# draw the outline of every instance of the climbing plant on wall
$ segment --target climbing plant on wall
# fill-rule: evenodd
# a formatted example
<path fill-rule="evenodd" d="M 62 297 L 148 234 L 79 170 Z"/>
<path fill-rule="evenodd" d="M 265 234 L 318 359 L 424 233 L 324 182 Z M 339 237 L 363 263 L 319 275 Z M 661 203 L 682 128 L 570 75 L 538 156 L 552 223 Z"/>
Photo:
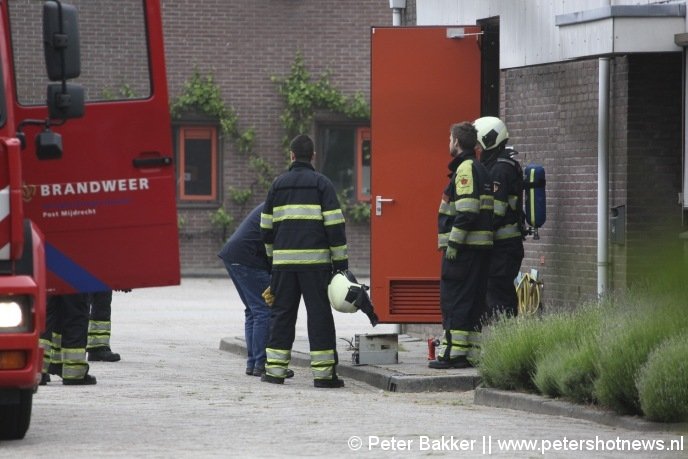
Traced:
<path fill-rule="evenodd" d="M 298 134 L 311 131 L 315 110 L 324 109 L 334 113 L 342 114 L 352 120 L 361 121 L 366 121 L 370 119 L 370 108 L 364 96 L 358 93 L 351 97 L 346 96 L 331 85 L 329 71 L 314 80 L 306 68 L 302 55 L 298 52 L 288 75 L 282 78 L 273 76 L 271 80 L 277 84 L 279 94 L 284 98 L 285 107 L 281 116 L 285 131 L 283 144 L 287 152 L 290 140 Z M 363 202 L 351 202 L 340 196 L 340 203 L 344 212 L 351 221 L 369 221 L 370 213 L 370 204 Z"/>
<path fill-rule="evenodd" d="M 254 151 L 255 133 L 254 129 L 250 128 L 242 132 L 238 126 L 238 118 L 233 109 L 225 104 L 221 96 L 220 88 L 215 82 L 212 75 L 202 75 L 196 68 L 191 77 L 185 83 L 181 94 L 172 101 L 170 108 L 172 119 L 180 119 L 187 113 L 199 113 L 218 120 L 221 132 L 229 137 L 240 153 L 248 157 L 249 168 L 255 172 L 255 178 L 252 184 L 247 188 L 238 188 L 230 187 L 228 194 L 231 201 L 238 205 L 243 215 L 245 204 L 251 199 L 255 186 L 266 190 L 275 175 L 268 162 Z M 236 220 L 221 207 L 210 216 L 211 224 L 220 228 L 224 240 L 228 230 Z"/>

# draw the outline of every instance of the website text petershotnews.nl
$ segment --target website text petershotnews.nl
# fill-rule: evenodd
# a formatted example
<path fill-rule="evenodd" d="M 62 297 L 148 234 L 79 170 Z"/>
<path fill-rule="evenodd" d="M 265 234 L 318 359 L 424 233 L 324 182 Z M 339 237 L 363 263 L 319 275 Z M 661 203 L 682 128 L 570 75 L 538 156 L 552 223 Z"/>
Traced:
<path fill-rule="evenodd" d="M 564 437 L 556 439 L 500 439 L 493 436 L 483 436 L 476 439 L 464 438 L 456 436 L 443 436 L 435 437 L 420 435 L 413 437 L 405 437 L 355 436 L 349 437 L 347 444 L 350 450 L 355 451 L 381 450 L 386 451 L 447 451 L 470 452 L 487 455 L 508 452 L 533 452 L 543 454 L 554 452 L 670 452 L 683 453 L 684 449 L 684 437 L 680 436 L 670 439 L 626 439 L 619 437 L 605 438 L 598 436 L 591 438 L 576 438 Z"/>

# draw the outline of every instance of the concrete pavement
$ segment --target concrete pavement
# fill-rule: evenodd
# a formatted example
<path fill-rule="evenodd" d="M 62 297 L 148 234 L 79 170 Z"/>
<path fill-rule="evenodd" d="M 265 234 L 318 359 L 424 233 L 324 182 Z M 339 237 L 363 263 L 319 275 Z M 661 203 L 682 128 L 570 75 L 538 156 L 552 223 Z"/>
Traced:
<path fill-rule="evenodd" d="M 355 374 L 347 374 L 345 388 L 336 390 L 315 389 L 308 367 L 294 366 L 297 375 L 282 385 L 266 384 L 244 374 L 245 357 L 217 349 L 223 337 L 240 337 L 243 333 L 243 306 L 229 279 L 183 279 L 181 286 L 141 289 L 128 293 L 114 292 L 112 348 L 123 355 L 120 363 L 92 362 L 91 371 L 99 380 L 96 386 L 63 386 L 58 377 L 34 395 L 34 414 L 25 440 L 0 443 L 0 457 L 15 458 L 39 457 L 102 458 L 197 458 L 258 457 L 265 458 L 306 457 L 482 457 L 489 455 L 510 458 L 628 458 L 630 450 L 618 441 L 655 442 L 632 456 L 646 458 L 685 457 L 685 448 L 669 450 L 665 446 L 685 438 L 665 432 L 641 432 L 634 428 L 611 427 L 583 420 L 473 404 L 475 391 L 391 392 L 357 380 Z M 349 339 L 356 333 L 392 333 L 395 326 L 379 325 L 372 329 L 364 314 L 335 314 L 338 336 Z M 405 371 L 407 375 L 425 370 L 427 348 L 421 339 L 417 343 L 418 366 Z M 401 338 L 400 364 L 393 369 L 398 374 L 409 361 L 413 346 Z M 296 328 L 297 337 L 306 337 L 306 315 L 302 309 Z M 351 352 L 342 350 L 342 371 Z M 371 371 L 371 365 L 358 370 Z"/>
<path fill-rule="evenodd" d="M 615 427 L 644 431 L 660 431 L 688 433 L 688 424 L 671 424 L 650 422 L 638 417 L 617 415 L 613 412 L 592 406 L 579 405 L 560 400 L 550 399 L 532 394 L 504 391 L 481 387 L 479 371 L 475 368 L 443 370 L 428 369 L 428 349 L 427 340 L 403 334 L 398 336 L 398 364 L 375 364 L 357 365 L 352 358 L 354 350 L 350 345 L 354 337 L 338 340 L 338 351 L 339 357 L 338 374 L 345 378 L 351 378 L 389 392 L 427 392 L 468 391 L 475 390 L 474 403 L 480 405 L 520 410 L 534 413 L 575 418 Z M 303 333 L 298 333 L 292 351 L 292 367 L 297 367 L 296 371 L 310 372 L 310 361 L 308 339 Z M 220 342 L 220 349 L 239 355 L 246 355 L 246 346 L 243 337 L 223 337 Z M 334 312 L 335 318 L 340 320 L 359 315 L 364 317 L 363 312 L 352 315 Z M 388 324 L 382 334 L 390 334 L 394 329 Z M 359 334 L 377 334 L 377 329 L 371 329 Z"/>

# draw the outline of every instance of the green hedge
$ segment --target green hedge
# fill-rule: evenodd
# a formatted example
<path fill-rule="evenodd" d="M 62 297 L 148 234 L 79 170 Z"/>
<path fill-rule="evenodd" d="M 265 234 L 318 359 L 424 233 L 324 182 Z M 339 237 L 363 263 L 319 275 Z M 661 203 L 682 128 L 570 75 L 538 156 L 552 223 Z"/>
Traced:
<path fill-rule="evenodd" d="M 485 330 L 479 367 L 484 384 L 489 387 L 511 390 L 526 390 L 552 397 L 562 397 L 581 403 L 596 403 L 624 414 L 642 414 L 653 420 L 666 421 L 688 420 L 688 362 L 688 318 L 685 295 L 680 289 L 669 289 L 659 292 L 655 289 L 642 288 L 593 304 L 582 306 L 578 310 L 535 317 L 500 318 Z"/>
<path fill-rule="evenodd" d="M 688 332 L 684 332 L 666 340 L 651 353 L 646 363 L 641 369 L 638 375 L 637 384 L 642 412 L 651 420 L 670 422 L 688 421 Z"/>
<path fill-rule="evenodd" d="M 522 317 L 512 318 L 503 315 L 495 321 L 484 334 L 479 365 L 483 379 L 489 386 L 505 389 L 519 389 L 532 390 L 536 388 L 533 378 L 536 368 L 536 363 L 545 351 L 554 348 L 559 342 L 572 340 L 576 331 L 567 325 L 568 315 L 551 315 L 540 318 Z"/>
<path fill-rule="evenodd" d="M 540 393 L 551 397 L 566 396 L 580 402 L 593 402 L 593 382 L 596 371 L 594 364 L 596 353 L 598 348 L 597 335 L 600 312 L 598 304 L 584 306 L 572 313 L 563 315 L 564 325 L 567 331 L 561 337 L 556 346 L 542 353 L 541 357 L 536 363 L 536 368 L 533 380 Z"/>

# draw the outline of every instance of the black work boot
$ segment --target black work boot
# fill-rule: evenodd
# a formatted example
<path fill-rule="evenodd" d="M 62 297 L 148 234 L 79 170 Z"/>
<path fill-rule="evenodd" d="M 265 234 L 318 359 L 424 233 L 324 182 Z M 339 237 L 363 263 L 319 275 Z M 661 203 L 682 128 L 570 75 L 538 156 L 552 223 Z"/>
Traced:
<path fill-rule="evenodd" d="M 47 373 L 42 373 L 41 375 L 41 379 L 39 383 L 39 385 L 43 386 L 47 384 L 51 379 L 49 374 Z"/>
<path fill-rule="evenodd" d="M 284 378 L 280 378 L 269 375 L 264 373 L 261 377 L 261 381 L 273 384 L 284 384 Z"/>
<path fill-rule="evenodd" d="M 63 379 L 62 383 L 64 384 L 62 385 L 93 385 L 97 383 L 96 380 L 95 376 L 94 376 L 87 374 L 82 378 L 80 379 Z"/>
<path fill-rule="evenodd" d="M 471 366 L 466 357 L 465 356 L 461 356 L 453 359 L 443 360 L 438 359 L 428 362 L 428 367 L 432 369 L 454 369 L 467 368 Z"/>
<path fill-rule="evenodd" d="M 109 347 L 100 347 L 88 350 L 88 361 L 95 361 L 116 362 L 122 359 L 118 353 L 113 353 Z"/>
<path fill-rule="evenodd" d="M 262 376 L 265 372 L 265 368 L 263 367 L 255 367 L 253 370 L 253 376 Z M 285 379 L 293 378 L 294 376 L 294 371 L 290 369 L 287 369 L 286 372 Z"/>

